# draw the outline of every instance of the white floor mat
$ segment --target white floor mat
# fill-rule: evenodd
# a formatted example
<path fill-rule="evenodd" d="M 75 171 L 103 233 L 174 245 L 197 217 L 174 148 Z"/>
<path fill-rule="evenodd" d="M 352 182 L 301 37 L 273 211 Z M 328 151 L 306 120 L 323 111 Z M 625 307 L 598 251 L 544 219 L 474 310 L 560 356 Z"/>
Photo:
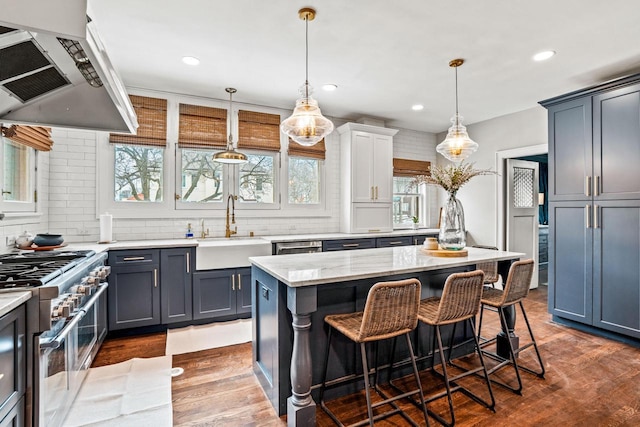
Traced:
<path fill-rule="evenodd" d="M 239 320 L 224 322 L 220 322 L 204 325 L 192 326 L 176 329 L 169 329 L 167 332 L 166 349 L 165 354 L 168 355 L 188 353 L 198 351 L 243 343 L 251 341 L 252 337 L 252 319 L 241 319 Z"/>
<path fill-rule="evenodd" d="M 172 427 L 171 382 L 171 370 L 172 360 L 171 355 L 153 358 L 135 358 L 121 363 L 90 369 L 78 395 L 64 424 L 65 427 L 95 426 L 104 427 L 124 427 L 128 426 L 145 427 Z"/>

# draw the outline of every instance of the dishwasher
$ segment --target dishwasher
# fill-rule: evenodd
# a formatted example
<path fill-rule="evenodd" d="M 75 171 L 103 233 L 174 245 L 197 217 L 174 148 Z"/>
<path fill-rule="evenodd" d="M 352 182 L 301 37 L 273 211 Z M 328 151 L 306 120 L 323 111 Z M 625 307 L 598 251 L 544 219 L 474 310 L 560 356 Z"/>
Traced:
<path fill-rule="evenodd" d="M 311 253 L 322 252 L 322 241 L 318 240 L 312 240 L 308 241 L 297 241 L 283 242 L 275 243 L 274 254 L 277 255 L 298 254 L 303 253 Z"/>

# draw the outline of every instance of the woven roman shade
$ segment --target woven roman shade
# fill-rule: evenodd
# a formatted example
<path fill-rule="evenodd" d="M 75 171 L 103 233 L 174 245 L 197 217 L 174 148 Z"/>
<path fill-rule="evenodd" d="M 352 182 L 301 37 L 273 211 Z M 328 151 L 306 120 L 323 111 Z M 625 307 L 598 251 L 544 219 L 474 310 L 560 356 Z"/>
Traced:
<path fill-rule="evenodd" d="M 240 110 L 238 115 L 239 128 L 238 135 L 238 149 L 252 149 L 268 151 L 280 151 L 280 115 Z"/>
<path fill-rule="evenodd" d="M 185 104 L 180 104 L 179 109 L 179 126 L 178 147 L 183 148 L 225 148 L 227 137 L 227 109 Z"/>
<path fill-rule="evenodd" d="M 417 175 L 430 175 L 430 162 L 426 161 L 422 161 L 406 159 L 394 158 L 393 161 L 393 175 L 400 177 L 413 177 Z"/>
<path fill-rule="evenodd" d="M 109 139 L 110 143 L 145 145 L 152 146 L 165 147 L 167 143 L 167 100 L 140 96 L 130 95 L 130 98 L 137 116 L 139 126 L 135 135 L 111 133 Z"/>
<path fill-rule="evenodd" d="M 324 160 L 326 151 L 325 142 L 324 138 L 313 146 L 303 146 L 297 143 L 290 138 L 289 137 L 288 156 L 294 156 L 303 157 Z"/>
<path fill-rule="evenodd" d="M 2 135 L 12 141 L 35 149 L 41 151 L 51 151 L 53 143 L 51 136 L 51 129 L 46 127 L 18 125 L 12 125 L 9 127 L 2 127 Z"/>

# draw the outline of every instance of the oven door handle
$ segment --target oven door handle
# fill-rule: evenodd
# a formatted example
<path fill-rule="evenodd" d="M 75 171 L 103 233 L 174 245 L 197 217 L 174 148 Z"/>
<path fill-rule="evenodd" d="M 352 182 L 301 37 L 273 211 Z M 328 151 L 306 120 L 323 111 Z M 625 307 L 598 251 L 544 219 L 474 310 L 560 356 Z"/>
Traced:
<path fill-rule="evenodd" d="M 63 341 L 71 330 L 83 319 L 87 312 L 85 308 L 93 305 L 101 295 L 101 294 L 105 292 L 108 285 L 105 283 L 98 286 L 98 290 L 93 294 L 91 298 L 84 306 L 60 332 L 55 339 L 40 344 L 40 349 L 54 349 L 59 348 Z"/>

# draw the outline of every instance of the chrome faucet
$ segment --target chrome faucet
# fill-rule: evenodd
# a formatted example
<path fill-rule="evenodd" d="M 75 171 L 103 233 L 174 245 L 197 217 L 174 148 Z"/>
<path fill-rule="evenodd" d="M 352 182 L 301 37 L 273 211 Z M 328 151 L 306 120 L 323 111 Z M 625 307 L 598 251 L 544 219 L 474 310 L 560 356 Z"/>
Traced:
<path fill-rule="evenodd" d="M 201 219 L 201 230 L 200 237 L 201 239 L 205 239 L 208 235 L 209 237 L 209 229 L 207 228 L 205 232 L 205 220 L 203 219 Z"/>
<path fill-rule="evenodd" d="M 226 222 L 225 237 L 230 238 L 232 234 L 237 234 L 237 225 L 232 232 L 230 228 L 230 220 L 229 201 L 231 201 L 231 224 L 235 224 L 235 200 L 238 198 L 232 194 L 230 194 L 227 199 L 226 208 Z"/>

